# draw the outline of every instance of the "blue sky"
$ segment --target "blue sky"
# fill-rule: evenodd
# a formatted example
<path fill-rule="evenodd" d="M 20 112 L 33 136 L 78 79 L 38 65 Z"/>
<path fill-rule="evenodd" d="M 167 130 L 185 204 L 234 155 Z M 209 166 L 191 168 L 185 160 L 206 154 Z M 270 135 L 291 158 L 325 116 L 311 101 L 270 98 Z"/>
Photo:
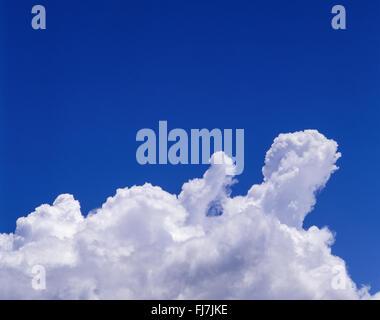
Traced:
<path fill-rule="evenodd" d="M 338 236 L 332 252 L 343 258 L 354 281 L 359 284 L 371 284 L 375 292 L 380 290 L 380 256 L 377 249 L 380 245 L 379 186 L 379 134 L 378 130 L 380 93 L 380 46 L 379 29 L 380 3 L 371 0 L 357 1 L 294 1 L 290 3 L 282 1 L 146 1 L 138 3 L 120 0 L 81 2 L 69 0 L 64 2 L 38 1 L 47 8 L 47 30 L 35 31 L 30 27 L 31 9 L 37 1 L 23 1 L 1 3 L 1 79 L 1 139 L 0 232 L 13 232 L 17 217 L 24 216 L 43 203 L 51 203 L 60 193 L 72 193 L 81 202 L 83 213 L 100 206 L 118 188 L 148 182 L 162 186 L 170 192 L 178 193 L 184 181 L 202 174 L 206 166 L 139 166 L 136 161 L 136 132 L 142 128 L 158 129 L 158 120 L 167 120 L 169 128 L 245 128 L 245 171 L 233 189 L 233 194 L 245 194 L 252 184 L 261 182 L 264 157 L 274 138 L 280 133 L 314 128 L 338 142 L 343 156 L 338 163 L 340 168 L 319 196 L 316 208 L 306 219 L 306 225 L 329 226 Z M 331 29 L 331 7 L 336 4 L 346 5 L 348 30 L 338 31 Z"/>

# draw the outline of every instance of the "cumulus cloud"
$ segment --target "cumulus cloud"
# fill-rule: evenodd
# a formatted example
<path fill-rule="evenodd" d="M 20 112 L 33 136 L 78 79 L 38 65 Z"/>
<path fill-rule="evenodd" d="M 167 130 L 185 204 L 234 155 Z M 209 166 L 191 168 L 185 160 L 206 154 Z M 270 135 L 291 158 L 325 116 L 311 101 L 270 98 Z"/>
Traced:
<path fill-rule="evenodd" d="M 245 196 L 231 197 L 229 190 L 234 181 L 234 166 L 231 159 L 218 152 L 212 157 L 211 165 L 202 178 L 192 180 L 184 184 L 178 197 L 150 184 L 120 189 L 98 209 L 83 217 L 79 203 L 71 194 L 60 195 L 52 205 L 42 205 L 26 217 L 17 220 L 17 228 L 13 234 L 0 234 L 0 299 L 262 299 L 348 299 L 371 298 L 367 288 L 358 288 L 350 278 L 344 261 L 330 252 L 335 238 L 330 230 L 313 226 L 305 231 L 303 221 L 316 203 L 315 193 L 323 187 L 337 168 L 336 163 L 340 155 L 337 151 L 337 143 L 312 130 L 279 135 L 266 155 L 262 183 L 253 185 Z M 46 290 L 37 291 L 32 288 L 33 268 L 38 264 L 46 269 Z"/>

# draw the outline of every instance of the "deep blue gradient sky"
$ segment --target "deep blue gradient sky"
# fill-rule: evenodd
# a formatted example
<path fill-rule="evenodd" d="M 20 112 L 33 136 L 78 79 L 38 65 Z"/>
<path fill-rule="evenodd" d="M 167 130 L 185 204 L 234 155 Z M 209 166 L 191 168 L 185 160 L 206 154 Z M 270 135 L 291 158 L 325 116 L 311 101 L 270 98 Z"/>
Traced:
<path fill-rule="evenodd" d="M 350 274 L 357 284 L 371 284 L 375 292 L 380 290 L 380 196 L 379 108 L 380 98 L 380 2 L 371 0 L 353 1 L 298 0 L 292 1 L 127 1 L 123 0 L 91 1 L 1 0 L 0 35 L 0 105 L 1 127 L 0 232 L 14 231 L 16 218 L 29 214 L 41 203 L 51 203 L 60 193 L 72 193 L 80 201 L 84 213 L 99 206 L 119 188 L 147 182 L 164 187 L 169 192 L 178 193 L 183 182 L 202 174 L 207 166 L 139 166 L 136 161 L 136 132 L 142 128 L 158 129 L 158 120 L 167 120 L 169 128 L 241 128 L 245 129 L 245 171 L 233 189 L 234 194 L 245 194 L 252 184 L 261 182 L 264 157 L 274 138 L 280 133 L 314 128 L 338 142 L 343 156 L 339 161 L 340 170 L 333 175 L 326 188 L 319 196 L 315 211 L 307 217 L 306 225 L 328 226 L 338 234 L 332 251 L 346 260 Z M 34 4 L 46 5 L 47 12 L 47 30 L 37 32 L 30 27 L 31 9 Z M 346 5 L 348 30 L 336 31 L 331 28 L 331 7 L 336 4 Z"/>

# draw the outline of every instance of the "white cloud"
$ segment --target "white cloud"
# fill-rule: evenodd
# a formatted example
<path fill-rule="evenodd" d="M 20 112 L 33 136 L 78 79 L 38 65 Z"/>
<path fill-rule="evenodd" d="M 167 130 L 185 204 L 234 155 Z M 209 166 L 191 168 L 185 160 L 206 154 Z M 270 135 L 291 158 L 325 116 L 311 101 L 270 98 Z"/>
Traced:
<path fill-rule="evenodd" d="M 223 165 L 212 165 L 202 178 L 185 183 L 178 197 L 150 184 L 117 190 L 116 195 L 107 199 L 103 206 L 86 217 L 82 216 L 79 203 L 70 195 L 60 195 L 52 205 L 42 205 L 27 217 L 18 219 L 15 234 L 0 234 L 0 298 L 5 299 L 111 299 L 157 298 L 162 299 L 344 299 L 371 298 L 367 288 L 358 289 L 348 275 L 344 261 L 330 253 L 334 235 L 326 228 L 312 227 L 305 231 L 302 226 L 303 220 L 315 204 L 315 192 L 324 187 L 330 176 L 337 168 L 335 164 L 340 155 L 337 151 L 337 144 L 314 130 L 279 135 L 267 153 L 263 170 L 264 179 L 261 184 L 252 186 L 246 196 L 230 197 L 229 186 L 235 182 L 231 174 L 234 170 L 232 162 L 221 153 L 214 155 L 215 164 L 225 160 Z M 31 287 L 32 267 L 40 264 L 46 268 L 46 290 L 36 291 Z"/>

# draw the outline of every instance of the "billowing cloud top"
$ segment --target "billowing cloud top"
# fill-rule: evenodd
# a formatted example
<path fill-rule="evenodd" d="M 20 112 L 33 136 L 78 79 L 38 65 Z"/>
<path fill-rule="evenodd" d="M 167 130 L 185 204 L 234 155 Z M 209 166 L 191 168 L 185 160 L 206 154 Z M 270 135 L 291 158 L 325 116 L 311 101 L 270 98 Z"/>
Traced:
<path fill-rule="evenodd" d="M 266 156 L 263 171 L 264 179 L 261 184 L 252 186 L 246 196 L 230 197 L 229 186 L 235 182 L 233 178 L 234 166 L 231 160 L 222 153 L 214 154 L 210 168 L 201 179 L 195 179 L 185 183 L 179 196 L 170 194 L 150 184 L 117 190 L 116 195 L 107 199 L 101 208 L 84 217 L 81 212 L 79 203 L 69 194 L 60 195 L 52 205 L 42 205 L 26 217 L 18 219 L 15 234 L 0 234 L 0 298 L 5 299 L 258 299 L 348 299 L 371 298 L 367 288 L 358 289 L 347 273 L 344 261 L 330 253 L 334 235 L 326 228 L 320 229 L 314 226 L 307 230 L 302 229 L 304 218 L 314 208 L 316 191 L 324 187 L 331 175 L 337 168 L 335 164 L 340 155 L 337 151 L 337 143 L 312 130 L 277 136 Z M 35 265 L 42 265 L 46 271 L 46 290 L 33 290 L 31 282 Z"/>

